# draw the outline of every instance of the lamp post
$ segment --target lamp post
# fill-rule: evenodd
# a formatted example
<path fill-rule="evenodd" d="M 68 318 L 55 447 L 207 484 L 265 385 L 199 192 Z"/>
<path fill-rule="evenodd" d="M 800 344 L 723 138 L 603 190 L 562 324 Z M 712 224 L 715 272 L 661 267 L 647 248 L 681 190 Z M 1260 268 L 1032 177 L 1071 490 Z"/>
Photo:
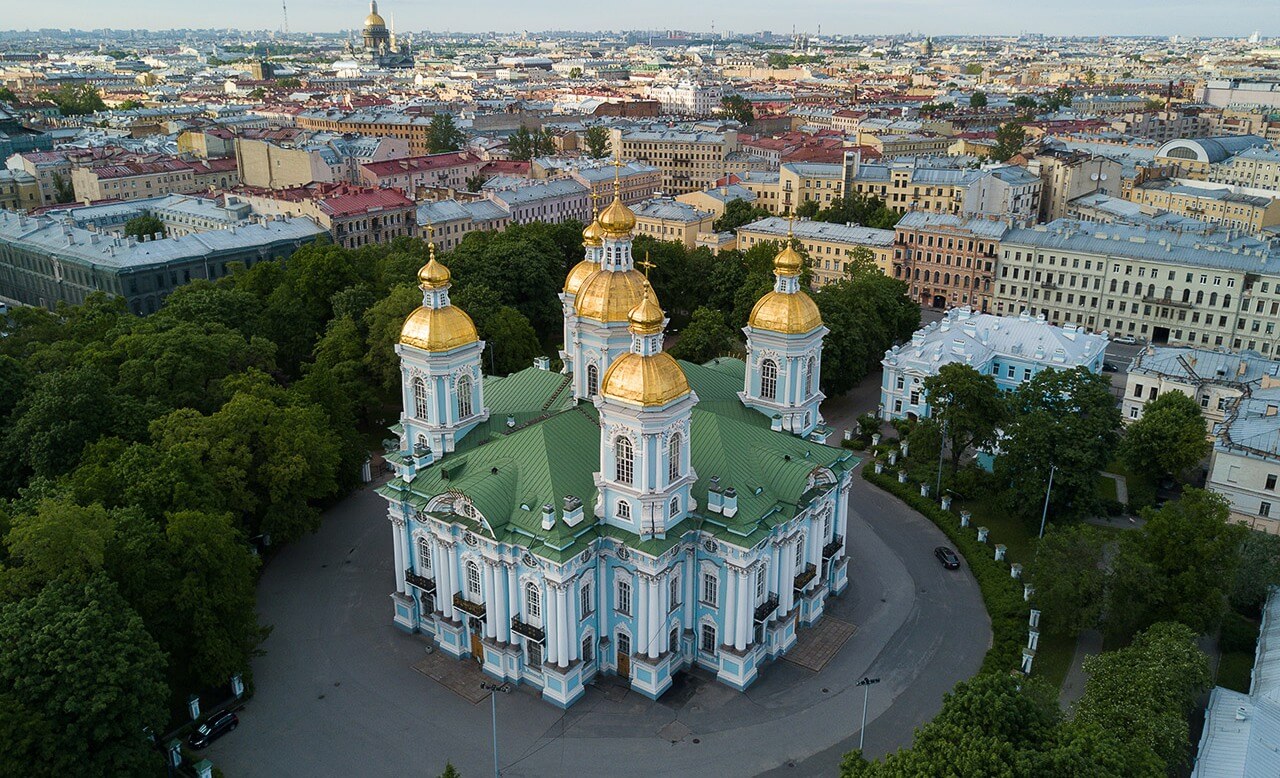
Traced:
<path fill-rule="evenodd" d="M 862 723 L 859 736 L 859 751 L 863 750 L 869 695 L 870 686 L 880 682 L 879 678 L 865 677 L 859 681 L 854 685 L 864 687 L 864 703 L 862 711 Z"/>
<path fill-rule="evenodd" d="M 493 741 L 493 751 L 494 773 L 495 778 L 499 778 L 499 761 L 498 738 L 496 711 L 496 692 L 509 693 L 511 687 L 507 684 L 492 684 L 481 681 L 480 688 L 491 691 L 491 710 Z"/>
<path fill-rule="evenodd" d="M 1054 475 L 1056 471 L 1056 465 L 1051 465 L 1051 470 L 1047 488 L 1038 537 L 1042 540 L 1044 532 L 1047 517 L 1047 513 Z"/>
<path fill-rule="evenodd" d="M 943 423 L 940 430 L 939 453 L 939 459 L 935 492 L 935 496 L 940 498 L 941 494 L 941 482 L 943 466 L 948 419 L 944 419 Z"/>

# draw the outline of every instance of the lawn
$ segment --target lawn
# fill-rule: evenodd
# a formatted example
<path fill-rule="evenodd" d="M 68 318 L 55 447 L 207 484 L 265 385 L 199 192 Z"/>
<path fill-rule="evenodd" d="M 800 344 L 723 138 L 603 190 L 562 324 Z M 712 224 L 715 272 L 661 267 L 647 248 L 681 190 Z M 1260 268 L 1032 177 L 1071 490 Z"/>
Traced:
<path fill-rule="evenodd" d="M 1253 653 L 1237 652 L 1226 652 L 1221 655 L 1217 673 L 1216 685 L 1244 693 L 1248 693 L 1251 679 L 1254 657 Z"/>
<path fill-rule="evenodd" d="M 1115 480 L 1099 475 L 1097 483 L 1097 493 L 1100 500 L 1114 502 L 1117 500 L 1117 486 Z"/>
<path fill-rule="evenodd" d="M 1077 642 L 1075 638 L 1054 636 L 1045 633 L 1041 635 L 1035 660 L 1033 666 L 1033 675 L 1044 679 L 1052 684 L 1054 688 L 1061 688 L 1075 652 Z"/>
<path fill-rule="evenodd" d="M 972 515 L 972 523 L 974 527 L 985 526 L 990 530 L 990 545 L 1003 544 L 1007 547 L 1007 559 L 1012 563 L 1017 562 L 1026 566 L 1030 563 L 1034 548 L 1034 535 L 1023 521 L 999 508 L 994 497 L 987 497 L 982 499 L 958 501 L 952 509 L 959 510 L 969 510 Z"/>

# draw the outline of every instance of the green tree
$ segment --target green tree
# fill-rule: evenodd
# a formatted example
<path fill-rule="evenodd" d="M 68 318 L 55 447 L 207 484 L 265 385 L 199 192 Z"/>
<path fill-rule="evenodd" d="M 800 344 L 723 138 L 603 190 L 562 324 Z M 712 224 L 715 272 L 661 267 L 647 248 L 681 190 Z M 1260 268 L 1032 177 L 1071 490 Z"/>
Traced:
<path fill-rule="evenodd" d="M 261 87 L 256 87 L 245 96 L 251 100 L 258 101 L 264 100 L 266 98 L 267 92 L 265 88 Z"/>
<path fill-rule="evenodd" d="M 908 338 L 919 326 L 920 308 L 907 297 L 905 283 L 876 272 L 861 272 L 822 286 L 813 296 L 822 315 L 823 322 L 830 331 L 824 340 L 822 388 L 829 398 L 847 391 L 880 362 L 884 353 L 894 343 Z"/>
<path fill-rule="evenodd" d="M 1028 570 L 1028 577 L 1035 587 L 1035 606 L 1042 611 L 1041 630 L 1056 635 L 1074 637 L 1084 630 L 1097 626 L 1106 594 L 1106 573 L 1104 569 L 1104 542 L 1096 528 L 1081 524 L 1055 529 L 1038 542 L 1036 552 Z"/>
<path fill-rule="evenodd" d="M 464 186 L 467 192 L 477 193 L 481 191 L 487 179 L 482 175 L 478 173 L 466 178 Z"/>
<path fill-rule="evenodd" d="M 1035 110 L 1038 106 L 1036 99 L 1029 95 L 1017 95 L 1011 99 L 1012 105 L 1024 111 L 1030 112 Z"/>
<path fill-rule="evenodd" d="M 521 124 L 519 128 L 508 138 L 508 150 L 512 160 L 523 161 L 530 161 L 537 153 L 535 133 L 531 133 L 525 125 Z"/>
<path fill-rule="evenodd" d="M 65 500 L 44 499 L 40 501 L 34 513 L 21 512 L 13 518 L 12 527 L 3 541 L 13 566 L 0 571 L 0 579 L 6 592 L 21 594 L 33 593 L 49 582 L 60 579 L 80 583 L 87 581 L 103 568 L 105 550 L 113 532 L 113 523 L 101 505 L 82 507 Z"/>
<path fill-rule="evenodd" d="M 164 236 L 167 231 L 163 221 L 149 213 L 132 218 L 124 224 L 124 235 L 133 236 L 141 240 L 145 235 L 148 239 L 157 234 Z"/>
<path fill-rule="evenodd" d="M 739 342 L 725 320 L 724 314 L 718 310 L 703 306 L 696 309 L 693 313 L 689 323 L 680 334 L 678 340 L 669 350 L 673 357 L 695 363 L 704 363 L 714 358 L 739 352 Z"/>
<path fill-rule="evenodd" d="M 115 418 L 123 409 L 114 401 L 109 377 L 95 366 L 86 364 L 80 367 L 33 376 L 15 410 L 4 440 L 4 447 L 13 461 L 38 476 L 55 477 L 73 468 L 84 447 L 112 429 Z"/>
<path fill-rule="evenodd" d="M 577 79 L 582 77 L 583 73 L 583 69 L 580 67 L 574 67 L 569 70 L 568 77 L 571 79 Z"/>
<path fill-rule="evenodd" d="M 933 375 L 925 379 L 924 386 L 933 419 L 944 431 L 951 458 L 951 469 L 953 474 L 958 471 L 960 459 L 971 448 L 981 449 L 993 445 L 1006 415 L 1006 405 L 993 376 L 978 371 L 966 364 L 955 362 L 944 365 Z"/>
<path fill-rule="evenodd" d="M 106 106 L 97 88 L 87 84 L 68 84 L 61 84 L 55 91 L 42 93 L 41 97 L 53 101 L 64 116 L 71 116 L 84 115 L 106 110 Z"/>
<path fill-rule="evenodd" d="M 163 679 L 166 658 L 112 582 L 100 574 L 82 582 L 62 581 L 49 584 L 37 594 L 0 607 L 0 698 L 18 703 L 29 722 L 16 724 L 18 738 L 5 737 L 6 759 L 28 765 L 50 775 L 114 776 L 156 774 L 161 761 L 145 735 L 146 730 L 162 731 L 166 721 L 168 692 Z M 11 721 L 3 723 L 6 729 L 16 725 Z"/>
<path fill-rule="evenodd" d="M 818 221 L 840 224 L 852 223 L 880 229 L 892 229 L 902 215 L 887 207 L 883 201 L 869 194 L 854 193 L 848 196 L 833 200 L 829 206 L 819 211 L 814 218 Z"/>
<path fill-rule="evenodd" d="M 415 287 L 404 285 L 395 287 L 388 296 L 372 306 L 363 316 L 363 322 L 368 333 L 369 348 L 365 360 L 370 373 L 384 393 L 394 393 L 400 385 L 399 357 L 394 352 L 404 322 L 410 313 L 422 304 L 422 292 Z"/>
<path fill-rule="evenodd" d="M 603 125 L 592 125 L 583 136 L 588 156 L 592 158 L 603 158 L 609 155 L 611 146 L 611 139 L 608 131 Z"/>
<path fill-rule="evenodd" d="M 1025 129 L 1022 123 L 1014 121 L 1001 124 L 996 133 L 996 142 L 990 154 L 991 158 L 1000 162 L 1004 162 L 1020 152 L 1025 144 L 1026 138 Z"/>
<path fill-rule="evenodd" d="M 452 114 L 442 112 L 434 115 L 428 127 L 427 134 L 427 144 L 429 153 L 433 154 L 456 151 L 460 149 L 465 140 L 465 135 L 456 125 Z"/>
<path fill-rule="evenodd" d="M 1042 99 L 1042 106 L 1045 111 L 1050 112 L 1056 111 L 1063 107 L 1071 107 L 1073 99 L 1073 92 L 1067 85 L 1061 85 Z"/>
<path fill-rule="evenodd" d="M 145 107 L 144 103 L 140 101 L 130 99 L 119 104 L 118 109 L 124 111 L 140 109 Z"/>
<path fill-rule="evenodd" d="M 795 217 L 802 219 L 812 219 L 816 217 L 820 210 L 820 203 L 816 200 L 806 200 L 799 205 L 795 210 Z"/>
<path fill-rule="evenodd" d="M 970 96 L 969 104 L 971 108 L 985 108 L 988 104 L 988 97 L 985 91 L 979 90 L 975 90 Z"/>
<path fill-rule="evenodd" d="M 75 198 L 73 185 L 70 179 L 65 177 L 58 173 L 54 173 L 51 179 L 55 192 L 55 201 L 60 204 L 73 202 Z"/>
<path fill-rule="evenodd" d="M 1095 509 L 1097 501 L 1096 475 L 1113 458 L 1120 421 L 1108 378 L 1091 373 L 1081 366 L 1070 370 L 1043 370 L 1021 385 L 1010 397 L 1010 416 L 1001 445 L 1004 453 L 996 460 L 996 476 L 1006 485 L 1005 502 L 1009 510 L 1029 521 L 1038 521 L 1048 485 L 1051 467 L 1055 468 L 1048 513 L 1055 519 L 1077 517 Z"/>
<path fill-rule="evenodd" d="M 765 218 L 769 218 L 772 214 L 766 209 L 755 205 L 743 199 L 733 199 L 726 203 L 724 213 L 714 223 L 713 228 L 718 232 L 733 232 L 739 227 Z"/>
<path fill-rule="evenodd" d="M 447 762 L 444 771 L 440 774 L 439 778 L 460 778 L 460 772 L 453 766 L 451 762 Z"/>
<path fill-rule="evenodd" d="M 302 88 L 302 81 L 296 77 L 284 77 L 275 80 L 275 84 L 278 88 L 286 90 L 294 90 Z"/>
<path fill-rule="evenodd" d="M 18 97 L 14 91 L 8 87 L 0 87 L 0 101 L 12 104 L 18 102 Z"/>
<path fill-rule="evenodd" d="M 1129 425 L 1125 432 L 1121 452 L 1124 462 L 1136 472 L 1150 472 L 1153 476 L 1176 477 L 1198 464 L 1209 454 L 1210 447 L 1201 410 L 1195 400 L 1180 392 L 1170 390 L 1144 406 L 1142 417 Z"/>
<path fill-rule="evenodd" d="M 482 283 L 471 283 L 462 288 L 454 299 L 454 304 L 467 312 L 476 326 L 478 336 L 485 341 L 485 351 L 481 358 L 486 371 L 495 375 L 505 375 L 529 367 L 533 359 L 542 353 L 538 335 L 526 317 L 518 310 L 508 305 L 503 304 L 498 294 Z"/>
<path fill-rule="evenodd" d="M 1235 575 L 1229 597 L 1231 606 L 1240 613 L 1257 613 L 1265 601 L 1270 587 L 1280 584 L 1280 536 L 1257 532 L 1250 532 L 1243 535 Z"/>
<path fill-rule="evenodd" d="M 980 63 L 967 63 L 964 67 L 962 71 L 964 75 L 977 76 L 982 74 L 984 70 L 984 66 Z"/>
<path fill-rule="evenodd" d="M 737 121 L 745 125 L 751 123 L 754 119 L 754 110 L 750 101 L 740 95 L 735 94 L 721 98 L 720 111 L 726 118 Z"/>

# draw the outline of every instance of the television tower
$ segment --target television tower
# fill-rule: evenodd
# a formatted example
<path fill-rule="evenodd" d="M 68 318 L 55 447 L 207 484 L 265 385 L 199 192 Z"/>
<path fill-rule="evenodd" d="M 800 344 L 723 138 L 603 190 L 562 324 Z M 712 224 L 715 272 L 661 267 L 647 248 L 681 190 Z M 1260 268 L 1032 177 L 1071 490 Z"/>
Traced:
<path fill-rule="evenodd" d="M 287 11 L 287 0 L 282 0 L 282 34 L 287 35 L 289 34 L 289 27 Z"/>

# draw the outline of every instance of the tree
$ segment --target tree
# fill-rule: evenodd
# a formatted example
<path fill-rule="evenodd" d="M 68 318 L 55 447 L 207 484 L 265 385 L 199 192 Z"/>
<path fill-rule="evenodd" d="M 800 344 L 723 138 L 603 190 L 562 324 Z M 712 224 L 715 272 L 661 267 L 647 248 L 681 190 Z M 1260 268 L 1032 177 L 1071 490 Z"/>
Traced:
<path fill-rule="evenodd" d="M 474 193 L 480 192 L 487 180 L 482 174 L 478 173 L 467 177 L 464 184 L 466 191 Z"/>
<path fill-rule="evenodd" d="M 1033 111 L 1037 108 L 1038 104 L 1034 97 L 1027 95 L 1016 95 L 1011 101 L 1012 105 L 1027 112 Z"/>
<path fill-rule="evenodd" d="M 75 198 L 73 185 L 69 178 L 64 177 L 59 173 L 54 173 L 51 179 L 55 192 L 55 201 L 60 204 L 72 202 Z"/>
<path fill-rule="evenodd" d="M 248 92 L 246 96 L 251 100 L 258 101 L 264 100 L 267 94 L 266 88 L 261 87 L 257 87 Z"/>
<path fill-rule="evenodd" d="M 447 762 L 444 771 L 440 774 L 439 778 L 460 778 L 460 772 L 453 766 L 451 762 Z"/>
<path fill-rule="evenodd" d="M 82 507 L 65 500 L 40 500 L 36 511 L 19 513 L 13 520 L 13 526 L 3 541 L 13 565 L 0 572 L 0 581 L 3 591 L 20 594 L 33 593 L 45 584 L 58 579 L 80 583 L 87 581 L 103 568 L 105 550 L 113 532 L 113 523 L 101 505 Z"/>
<path fill-rule="evenodd" d="M 804 200 L 795 210 L 795 217 L 802 219 L 812 219 L 817 216 L 820 210 L 820 203 L 816 200 Z"/>
<path fill-rule="evenodd" d="M 985 91 L 980 90 L 976 90 L 971 94 L 969 104 L 971 108 L 985 108 L 988 104 L 988 97 Z"/>
<path fill-rule="evenodd" d="M 739 343 L 721 311 L 703 306 L 695 310 L 689 323 L 681 333 L 677 342 L 669 350 L 674 358 L 701 364 L 717 357 L 735 353 L 739 348 Z"/>
<path fill-rule="evenodd" d="M 584 139 L 588 156 L 592 158 L 603 158 L 609 155 L 611 146 L 611 139 L 608 131 L 603 125 L 594 125 L 585 132 Z"/>
<path fill-rule="evenodd" d="M 508 148 L 511 159 L 519 161 L 530 161 L 535 154 L 535 144 L 533 135 L 523 123 L 508 139 Z"/>
<path fill-rule="evenodd" d="M 457 127 L 451 114 L 442 112 L 434 115 L 428 127 L 427 134 L 427 144 L 429 153 L 433 154 L 456 151 L 460 149 L 465 140 L 463 132 Z"/>
<path fill-rule="evenodd" d="M 721 98 L 720 111 L 726 118 L 737 121 L 744 125 L 749 124 L 755 119 L 753 105 L 745 97 L 736 94 Z"/>
<path fill-rule="evenodd" d="M 983 74 L 984 66 L 980 63 L 967 63 L 963 68 L 962 73 L 965 75 L 975 76 Z"/>
<path fill-rule="evenodd" d="M 111 581 L 101 574 L 82 582 L 61 581 L 50 584 L 34 595 L 0 607 L 0 699 L 19 703 L 27 723 L 9 721 L 1 725 L 32 737 L 5 738 L 6 759 L 24 763 L 50 775 L 155 775 L 161 762 L 145 734 L 147 730 L 162 731 L 167 718 L 168 691 L 163 680 L 166 658 Z"/>
<path fill-rule="evenodd" d="M 1055 468 L 1048 513 L 1056 519 L 1080 516 L 1094 509 L 1097 501 L 1096 475 L 1112 458 L 1117 441 L 1120 416 L 1111 393 L 1109 379 L 1078 367 L 1071 370 L 1043 370 L 1021 385 L 1010 397 L 1010 419 L 1001 442 L 1003 453 L 996 461 L 996 475 L 1006 486 L 1005 501 L 1007 509 L 1027 520 L 1038 522 L 1044 502 L 1051 466 Z"/>
<path fill-rule="evenodd" d="M 145 107 L 143 102 L 136 100 L 129 99 L 119 104 L 118 109 L 124 111 L 139 109 Z"/>
<path fill-rule="evenodd" d="M 302 81 L 296 77 L 284 77 L 275 80 L 275 84 L 278 88 L 286 90 L 294 90 L 302 88 Z"/>
<path fill-rule="evenodd" d="M 1022 123 L 1014 121 L 1001 124 L 996 133 L 996 142 L 990 153 L 991 158 L 1000 162 L 1004 162 L 1020 152 L 1025 144 L 1026 138 L 1025 129 Z"/>
<path fill-rule="evenodd" d="M 994 444 L 1005 416 L 1006 406 L 993 376 L 978 371 L 966 364 L 954 362 L 942 366 L 937 373 L 925 379 L 924 386 L 930 407 L 930 414 L 943 430 L 951 456 L 951 471 L 957 473 L 962 455 L 971 448 L 987 448 Z"/>
<path fill-rule="evenodd" d="M 577 79 L 583 77 L 583 69 L 580 67 L 574 67 L 570 69 L 568 76 L 571 79 Z"/>
<path fill-rule="evenodd" d="M 1097 626 L 1105 598 L 1106 574 L 1103 568 L 1104 556 L 1103 540 L 1095 528 L 1082 524 L 1055 529 L 1038 542 L 1034 558 L 1029 566 L 1028 577 L 1035 587 L 1035 606 L 1042 611 L 1041 630 L 1052 634 L 1073 637 L 1082 631 Z"/>
<path fill-rule="evenodd" d="M 1058 110 L 1063 107 L 1069 107 L 1072 105 L 1073 93 L 1071 89 L 1065 85 L 1061 85 L 1048 95 L 1042 99 L 1042 106 L 1046 112 L 1053 112 Z"/>
<path fill-rule="evenodd" d="M 1236 571 L 1229 597 L 1231 606 L 1240 613 L 1257 613 L 1265 602 L 1270 586 L 1280 585 L 1280 536 L 1250 531 L 1243 536 L 1239 553 Z"/>
<path fill-rule="evenodd" d="M 114 400 L 109 377 L 90 363 L 80 367 L 36 375 L 28 382 L 27 389 L 14 412 L 3 445 L 14 460 L 36 475 L 54 477 L 73 468 L 84 447 L 112 429 L 115 418 L 123 410 Z"/>
<path fill-rule="evenodd" d="M 148 213 L 133 218 L 127 221 L 124 226 L 124 235 L 133 236 L 141 240 L 144 236 L 149 239 L 157 233 L 163 237 L 166 233 L 166 228 L 163 221 Z"/>
<path fill-rule="evenodd" d="M 885 351 L 894 343 L 908 338 L 919 326 L 920 308 L 906 296 L 906 286 L 902 281 L 885 276 L 878 272 L 860 272 L 824 286 L 812 295 L 830 332 L 824 340 L 822 388 L 829 398 L 846 392 L 880 362 Z"/>
<path fill-rule="evenodd" d="M 1078 727 L 1092 726 L 1115 735 L 1136 749 L 1154 754 L 1166 770 L 1174 771 L 1183 765 L 1189 744 L 1187 716 L 1199 695 L 1210 683 L 1207 657 L 1196 647 L 1194 630 L 1182 624 L 1162 623 L 1154 625 L 1136 637 L 1130 646 L 1088 658 L 1084 665 L 1088 678 L 1083 696 L 1076 705 L 1073 724 Z"/>
<path fill-rule="evenodd" d="M 1136 472 L 1148 471 L 1157 476 L 1176 477 L 1199 463 L 1209 454 L 1210 448 L 1201 411 L 1195 400 L 1180 392 L 1170 390 L 1144 406 L 1142 417 L 1128 426 L 1124 436 L 1121 453 L 1126 464 Z"/>
<path fill-rule="evenodd" d="M 852 223 L 880 229 L 892 229 L 902 215 L 887 207 L 883 201 L 869 194 L 854 193 L 847 196 L 833 200 L 828 207 L 819 211 L 814 218 L 818 221 L 840 224 Z"/>
<path fill-rule="evenodd" d="M 56 104 L 60 112 L 65 116 L 86 115 L 107 109 L 98 90 L 90 84 L 72 84 L 68 83 L 60 85 L 55 91 L 41 93 L 40 97 L 50 100 Z"/>
<path fill-rule="evenodd" d="M 713 228 L 718 232 L 733 232 L 739 227 L 765 218 L 769 218 L 772 214 L 765 208 L 756 206 L 745 200 L 736 198 L 726 203 L 724 212 L 714 223 Z"/>
<path fill-rule="evenodd" d="M 0 87 L 0 101 L 12 104 L 18 102 L 18 97 L 14 91 L 8 87 Z"/>

